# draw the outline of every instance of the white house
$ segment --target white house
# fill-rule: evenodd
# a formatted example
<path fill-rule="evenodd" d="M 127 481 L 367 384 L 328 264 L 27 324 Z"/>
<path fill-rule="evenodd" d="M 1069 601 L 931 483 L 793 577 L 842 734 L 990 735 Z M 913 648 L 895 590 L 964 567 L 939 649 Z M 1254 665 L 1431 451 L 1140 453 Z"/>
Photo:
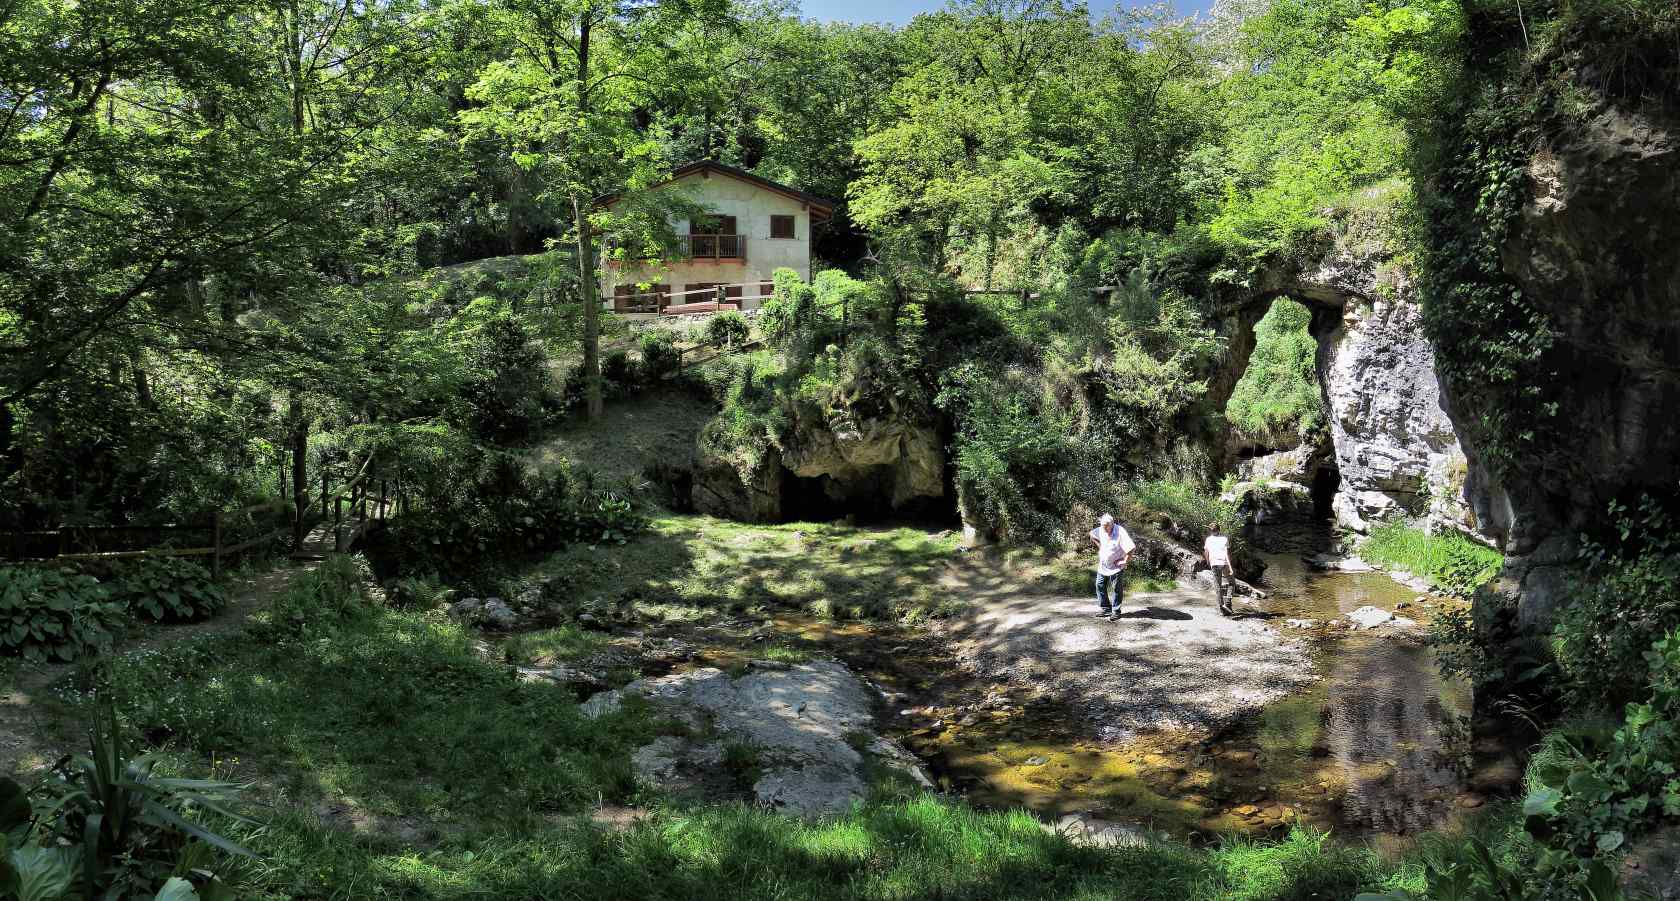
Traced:
<path fill-rule="evenodd" d="M 671 312 L 673 308 L 716 309 L 717 289 L 722 286 L 726 308 L 754 309 L 771 293 L 770 283 L 775 270 L 788 267 L 809 280 L 812 230 L 828 222 L 834 203 L 710 159 L 682 165 L 654 190 L 677 185 L 712 215 L 700 220 L 673 223 L 685 251 L 679 259 L 607 262 L 601 279 L 601 297 L 619 312 Z M 600 201 L 610 209 L 619 199 L 614 195 Z"/>

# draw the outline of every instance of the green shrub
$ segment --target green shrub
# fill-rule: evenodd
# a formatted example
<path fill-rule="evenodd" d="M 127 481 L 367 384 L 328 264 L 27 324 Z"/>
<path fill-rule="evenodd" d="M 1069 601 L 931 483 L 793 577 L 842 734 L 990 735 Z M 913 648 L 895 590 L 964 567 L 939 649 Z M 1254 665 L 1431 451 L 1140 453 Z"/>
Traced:
<path fill-rule="evenodd" d="M 1586 571 L 1571 584 L 1570 603 L 1564 606 L 1554 633 L 1553 652 L 1564 674 L 1567 693 L 1577 705 L 1619 704 L 1633 699 L 1632 693 L 1644 684 L 1645 653 L 1654 641 L 1680 627 L 1680 541 L 1676 541 L 1673 520 L 1663 505 L 1648 496 L 1635 509 L 1612 503 L 1608 516 L 1616 535 L 1604 541 L 1588 539 L 1582 544 Z"/>
<path fill-rule="evenodd" d="M 575 475 L 565 466 L 537 472 L 516 455 L 482 449 L 466 449 L 449 459 L 436 462 L 438 469 L 419 485 L 410 511 L 390 521 L 388 528 L 371 534 L 365 544 L 384 578 L 431 572 L 451 581 L 476 578 L 504 561 L 575 542 L 618 542 L 644 527 L 644 521 L 622 492 L 597 488 L 587 475 Z"/>
<path fill-rule="evenodd" d="M 1368 561 L 1389 567 L 1406 570 L 1426 579 L 1440 591 L 1465 597 L 1497 576 L 1503 564 L 1503 556 L 1496 550 L 1485 547 L 1456 532 L 1433 535 L 1402 522 L 1394 522 L 1375 527 L 1359 547 L 1359 554 Z"/>
<path fill-rule="evenodd" d="M 373 579 L 367 560 L 359 555 L 332 554 L 316 568 L 297 573 L 271 609 L 268 624 L 271 629 L 284 634 L 305 632 L 322 624 L 354 617 L 367 610 L 365 588 Z"/>
<path fill-rule="evenodd" d="M 109 649 L 126 618 L 122 605 L 111 601 L 108 589 L 92 577 L 64 570 L 25 566 L 0 567 L 0 654 L 20 655 L 30 662 L 71 661 L 91 652 L 98 653 Z"/>
<path fill-rule="evenodd" d="M 415 576 L 402 577 L 394 580 L 387 586 L 386 599 L 391 606 L 404 609 L 428 610 L 441 606 L 449 596 L 450 590 L 434 573 L 425 573 Z"/>
<path fill-rule="evenodd" d="M 724 350 L 739 348 L 747 342 L 750 334 L 750 328 L 744 316 L 738 312 L 729 311 L 715 314 L 706 322 L 702 335 L 703 342 L 714 347 Z"/>
<path fill-rule="evenodd" d="M 122 570 L 113 586 L 116 597 L 135 618 L 156 622 L 194 622 L 208 618 L 225 609 L 228 599 L 223 589 L 212 581 L 210 573 L 201 565 L 179 558 L 155 557 L 145 559 Z"/>
<path fill-rule="evenodd" d="M 1624 720 L 1614 732 L 1592 727 L 1564 730 L 1548 739 L 1548 753 L 1537 755 L 1529 774 L 1531 789 L 1523 803 L 1528 830 L 1548 846 L 1538 864 L 1543 877 L 1581 882 L 1590 877 L 1590 861 L 1609 861 L 1635 837 L 1662 819 L 1680 820 L 1680 690 L 1680 633 L 1679 629 L 1652 645 L 1643 655 L 1649 672 L 1639 683 L 1645 686 L 1643 700 L 1626 705 Z"/>
<path fill-rule="evenodd" d="M 662 330 L 643 332 L 639 339 L 639 350 L 641 357 L 641 368 L 643 377 L 651 382 L 658 382 L 674 376 L 680 371 L 681 355 L 675 345 L 671 334 Z"/>
<path fill-rule="evenodd" d="M 524 438 L 545 424 L 561 408 L 561 399 L 553 389 L 546 355 L 532 343 L 531 336 L 518 320 L 510 316 L 501 316 L 488 321 L 481 329 L 470 360 L 474 378 L 466 387 L 470 424 L 474 432 L 482 437 L 505 441 Z"/>
<path fill-rule="evenodd" d="M 1215 524 L 1219 525 L 1229 537 L 1240 535 L 1240 523 L 1234 505 L 1221 499 L 1216 493 L 1181 479 L 1138 480 L 1126 486 L 1125 495 L 1128 514 L 1147 518 L 1166 517 L 1177 530 L 1204 537 Z"/>
<path fill-rule="evenodd" d="M 635 365 L 624 350 L 615 350 L 610 352 L 603 358 L 601 366 L 603 378 L 614 388 L 621 392 L 633 389 L 639 380 L 639 374 Z"/>

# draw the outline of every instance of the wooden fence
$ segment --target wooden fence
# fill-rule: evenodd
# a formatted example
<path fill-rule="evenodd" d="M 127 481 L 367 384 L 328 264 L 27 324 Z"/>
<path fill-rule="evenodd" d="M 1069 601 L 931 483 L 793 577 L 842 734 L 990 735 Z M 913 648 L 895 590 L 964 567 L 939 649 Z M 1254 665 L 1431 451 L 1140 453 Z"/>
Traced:
<path fill-rule="evenodd" d="M 377 502 L 371 491 L 372 454 L 357 469 L 357 474 L 333 493 L 329 469 L 322 467 L 321 491 L 300 505 L 288 498 L 225 511 L 212 511 L 208 522 L 197 524 L 97 526 L 62 526 L 56 529 L 0 532 L 0 543 L 5 559 L 22 562 L 71 561 L 89 562 L 155 557 L 208 557 L 214 577 L 219 578 L 227 559 L 290 536 L 294 538 L 293 556 L 308 556 L 302 537 L 311 529 L 311 518 L 331 518 L 334 552 L 343 551 L 365 532 L 372 522 L 385 520 L 396 499 L 389 494 L 389 480 L 380 480 Z M 238 542 L 227 542 L 229 527 L 257 524 L 256 513 L 292 511 L 286 524 Z M 137 537 L 148 546 L 108 549 L 111 544 L 137 543 L 120 541 L 125 537 Z M 349 532 L 345 531 L 347 501 L 354 525 Z M 179 536 L 180 541 L 169 541 L 170 536 Z"/>

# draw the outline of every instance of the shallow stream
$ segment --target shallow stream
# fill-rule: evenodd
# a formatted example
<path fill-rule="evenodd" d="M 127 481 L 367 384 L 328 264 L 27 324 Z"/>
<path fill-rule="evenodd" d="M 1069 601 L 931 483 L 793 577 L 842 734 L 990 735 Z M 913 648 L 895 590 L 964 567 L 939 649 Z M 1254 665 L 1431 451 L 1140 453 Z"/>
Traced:
<path fill-rule="evenodd" d="M 1054 699 L 959 673 L 937 640 L 913 633 L 782 619 L 778 627 L 818 642 L 879 683 L 894 698 L 896 737 L 926 762 L 942 785 L 981 806 L 1031 809 L 1051 820 L 1069 815 L 1145 826 L 1182 836 L 1279 831 L 1298 821 L 1346 837 L 1396 839 L 1436 827 L 1512 788 L 1521 771 L 1501 738 L 1473 736 L 1469 689 L 1439 676 L 1432 653 L 1414 629 L 1353 630 L 1346 614 L 1371 605 L 1423 623 L 1451 600 L 1424 597 L 1382 573 L 1326 573 L 1313 571 L 1293 555 L 1268 559 L 1267 599 L 1253 603 L 1245 615 L 1264 617 L 1282 632 L 1309 640 L 1318 677 L 1313 687 L 1269 705 L 1259 716 L 1218 734 L 1168 731 L 1118 743 L 1095 740 L 1098 730 L 1080 711 L 1061 708 Z"/>

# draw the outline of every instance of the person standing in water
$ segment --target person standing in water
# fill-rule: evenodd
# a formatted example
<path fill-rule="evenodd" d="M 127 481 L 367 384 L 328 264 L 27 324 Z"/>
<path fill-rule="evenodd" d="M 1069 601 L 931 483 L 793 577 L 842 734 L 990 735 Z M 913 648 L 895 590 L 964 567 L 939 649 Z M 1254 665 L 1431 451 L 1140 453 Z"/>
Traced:
<path fill-rule="evenodd" d="M 1229 539 L 1223 534 L 1220 526 L 1215 522 L 1204 542 L 1204 557 L 1214 578 L 1219 611 L 1226 616 L 1230 616 L 1234 613 L 1230 599 L 1234 586 L 1229 554 Z"/>
<path fill-rule="evenodd" d="M 1095 588 L 1099 611 L 1098 616 L 1114 621 L 1120 619 L 1123 594 L 1124 571 L 1135 544 L 1125 529 L 1115 522 L 1111 514 L 1104 513 L 1100 518 L 1098 526 L 1088 534 L 1098 548 L 1097 571 L 1095 579 Z M 1108 598 L 1112 588 L 1112 604 Z"/>

